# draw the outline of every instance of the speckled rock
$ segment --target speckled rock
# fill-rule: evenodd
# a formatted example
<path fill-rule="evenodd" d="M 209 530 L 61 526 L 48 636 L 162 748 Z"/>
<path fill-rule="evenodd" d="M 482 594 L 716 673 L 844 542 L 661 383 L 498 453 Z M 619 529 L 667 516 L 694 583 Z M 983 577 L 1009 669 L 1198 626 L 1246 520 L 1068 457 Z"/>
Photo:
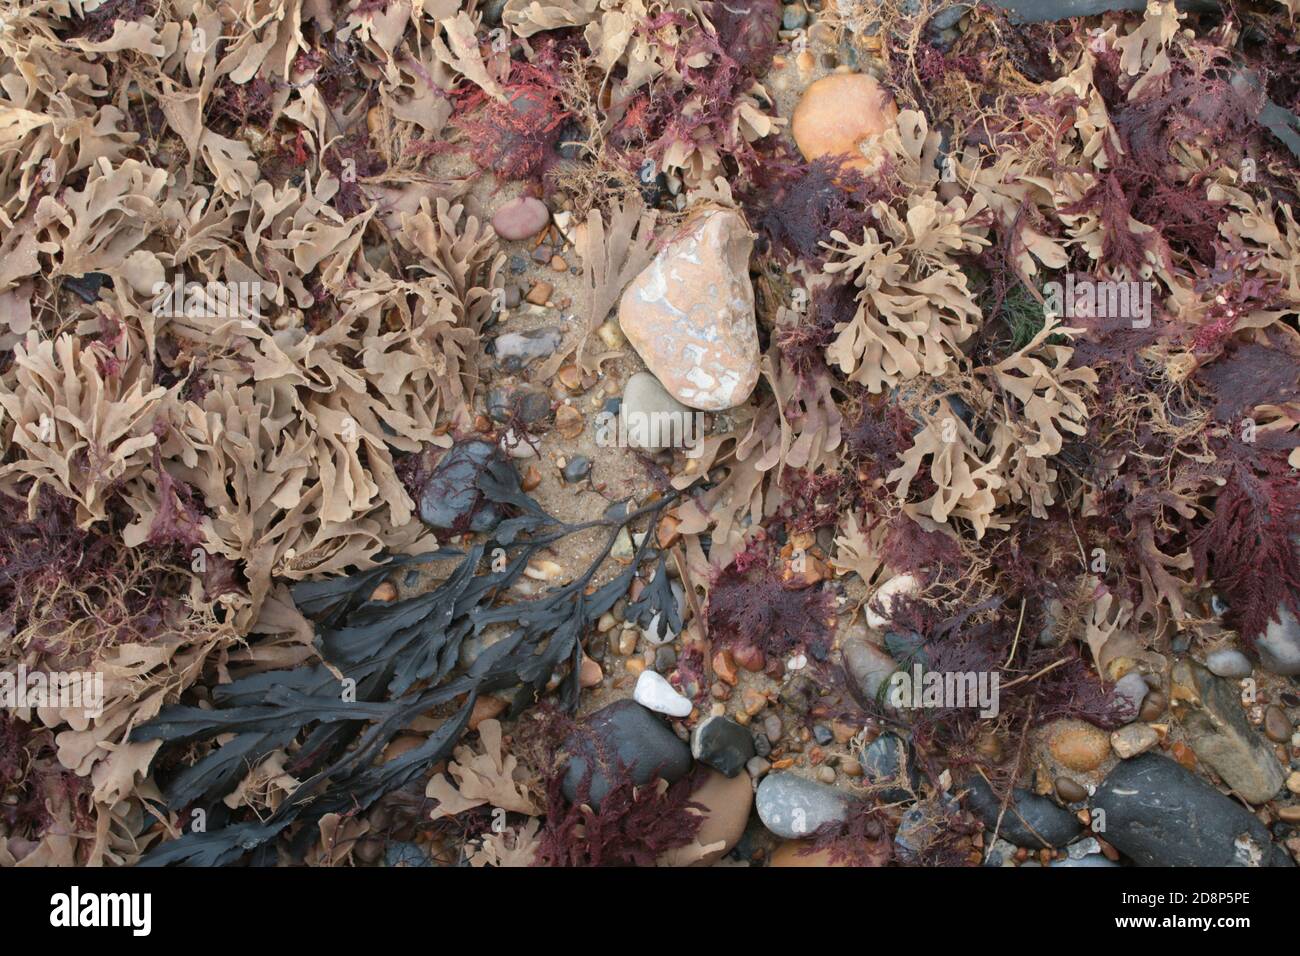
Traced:
<path fill-rule="evenodd" d="M 781 837 L 791 839 L 808 837 L 824 824 L 845 820 L 850 797 L 842 791 L 807 779 L 791 773 L 780 772 L 767 775 L 757 789 L 756 806 L 761 821 L 768 830 Z"/>
<path fill-rule="evenodd" d="M 1100 766 L 1110 754 L 1110 740 L 1105 732 L 1083 721 L 1071 719 L 1064 719 L 1053 722 L 1044 732 L 1048 747 L 1053 757 L 1064 766 L 1077 772 L 1089 772 Z"/>
<path fill-rule="evenodd" d="M 1188 743 L 1197 758 L 1221 777 L 1223 781 L 1249 803 L 1260 804 L 1272 799 L 1283 786 L 1285 775 L 1269 744 L 1248 722 L 1240 704 L 1239 693 L 1235 685 L 1189 659 L 1175 665 L 1171 673 L 1173 712 L 1186 730 Z"/>
<path fill-rule="evenodd" d="M 1094 794 L 1092 808 L 1104 812 L 1106 841 L 1139 866 L 1292 866 L 1285 850 L 1273 844 L 1267 827 L 1239 804 L 1175 762 L 1152 752 L 1118 763 Z"/>
<path fill-rule="evenodd" d="M 618 316 L 623 333 L 671 396 L 692 408 L 715 411 L 730 408 L 747 400 L 758 380 L 759 346 L 755 319 L 753 290 L 747 269 L 754 238 L 737 212 L 713 209 L 690 220 L 622 294 Z"/>
<path fill-rule="evenodd" d="M 671 782 L 686 774 L 692 765 L 689 749 L 662 720 L 633 700 L 623 699 L 594 712 L 585 719 L 583 729 L 566 740 L 562 749 L 569 757 L 562 785 L 564 795 L 571 801 L 576 799 L 580 784 L 591 766 L 590 802 L 597 807 L 610 788 L 609 773 L 613 763 L 629 770 L 635 783 L 645 784 L 659 776 Z M 602 748 L 610 763 L 601 759 Z"/>

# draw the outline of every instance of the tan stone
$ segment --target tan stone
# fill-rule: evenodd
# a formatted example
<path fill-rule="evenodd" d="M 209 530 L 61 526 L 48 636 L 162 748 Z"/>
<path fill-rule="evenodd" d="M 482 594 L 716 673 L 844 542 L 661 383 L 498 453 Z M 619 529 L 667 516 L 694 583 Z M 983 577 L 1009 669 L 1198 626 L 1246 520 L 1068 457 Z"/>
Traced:
<path fill-rule="evenodd" d="M 848 862 L 831 860 L 831 850 L 827 849 L 804 853 L 810 846 L 810 841 L 788 840 L 778 846 L 769 860 L 769 866 L 776 867 L 848 867 Z"/>
<path fill-rule="evenodd" d="M 1080 720 L 1060 720 L 1051 725 L 1047 732 L 1048 747 L 1053 757 L 1064 766 L 1077 772 L 1090 772 L 1100 766 L 1110 754 L 1111 744 L 1107 733 Z"/>
<path fill-rule="evenodd" d="M 753 800 L 753 790 L 748 774 L 741 773 L 731 779 L 715 770 L 710 770 L 703 784 L 691 795 L 690 800 L 705 807 L 704 818 L 693 844 L 667 851 L 658 859 L 661 866 L 708 866 L 720 859 L 738 843 L 748 823 Z"/>
<path fill-rule="evenodd" d="M 721 411 L 745 402 L 756 385 L 759 372 L 759 349 L 754 310 L 754 295 L 747 268 L 754 239 L 739 214 L 730 210 L 712 209 L 689 220 L 622 294 L 618 316 L 622 332 L 670 394 L 685 405 L 702 410 Z"/>
<path fill-rule="evenodd" d="M 875 171 L 884 155 L 878 146 L 882 132 L 896 125 L 898 110 L 889 93 L 870 75 L 850 73 L 827 76 L 810 85 L 796 107 L 792 119 L 791 131 L 802 154 L 810 161 L 822 157 L 846 156 L 845 165 L 866 174 Z"/>

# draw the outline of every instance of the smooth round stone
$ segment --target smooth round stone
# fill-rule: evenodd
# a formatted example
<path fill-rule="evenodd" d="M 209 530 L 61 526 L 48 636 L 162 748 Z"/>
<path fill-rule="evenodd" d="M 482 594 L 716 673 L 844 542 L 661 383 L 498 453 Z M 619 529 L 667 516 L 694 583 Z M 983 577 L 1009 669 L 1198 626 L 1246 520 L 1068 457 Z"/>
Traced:
<path fill-rule="evenodd" d="M 666 628 L 662 637 L 659 633 L 661 614 L 655 613 L 641 631 L 642 635 L 646 641 L 653 645 L 660 645 L 670 643 L 676 639 L 678 635 L 670 626 Z M 686 610 L 686 599 L 684 589 L 675 581 L 670 584 L 670 588 L 676 600 L 679 619 L 684 618 Z"/>
<path fill-rule="evenodd" d="M 708 866 L 718 861 L 735 847 L 744 834 L 752 807 L 754 790 L 748 777 L 742 774 L 730 778 L 715 770 L 709 770 L 704 781 L 690 796 L 690 802 L 703 805 L 703 812 L 689 807 L 686 812 L 704 815 L 693 844 L 709 849 L 703 856 L 691 845 L 666 851 L 659 857 L 658 864 L 665 866 Z"/>
<path fill-rule="evenodd" d="M 690 750 L 661 719 L 633 700 L 623 699 L 594 712 L 583 721 L 583 727 L 566 740 L 562 749 L 569 756 L 562 785 L 564 795 L 570 802 L 577 798 L 579 786 L 591 765 L 589 802 L 596 808 L 610 790 L 610 775 L 619 768 L 628 772 L 638 786 L 660 777 L 672 783 L 685 775 L 691 767 Z"/>
<path fill-rule="evenodd" d="M 542 230 L 550 221 L 550 212 L 542 201 L 533 197 L 519 197 L 500 206 L 493 215 L 491 223 L 500 238 L 510 241 L 518 241 L 530 238 Z"/>
<path fill-rule="evenodd" d="M 1079 772 L 1089 772 L 1098 768 L 1110 754 L 1110 740 L 1105 732 L 1080 720 L 1067 719 L 1054 722 L 1046 731 L 1047 746 L 1053 757 L 1066 768 Z"/>
<path fill-rule="evenodd" d="M 795 108 L 791 123 L 791 131 L 801 153 L 809 161 L 823 157 L 843 157 L 847 166 L 869 175 L 884 157 L 879 144 L 882 134 L 897 123 L 898 109 L 889 93 L 872 77 L 866 74 L 848 73 L 828 75 L 810 85 Z"/>
<path fill-rule="evenodd" d="M 636 449 L 657 450 L 674 447 L 674 439 L 684 447 L 688 440 L 696 443 L 702 436 L 695 435 L 693 411 L 675 399 L 653 375 L 647 372 L 639 372 L 630 377 L 625 387 L 619 408 L 621 419 L 620 435 L 626 435 L 628 446 Z"/>
<path fill-rule="evenodd" d="M 767 829 L 778 836 L 788 839 L 809 837 L 824 824 L 841 822 L 846 819 L 849 797 L 838 789 L 790 773 L 780 772 L 767 775 L 756 791 L 756 805 L 760 819 Z"/>
<path fill-rule="evenodd" d="M 1233 679 L 1239 679 L 1249 677 L 1253 671 L 1253 666 L 1247 657 L 1239 651 L 1232 649 L 1221 649 L 1208 655 L 1205 662 L 1207 668 L 1216 676 Z"/>
<path fill-rule="evenodd" d="M 639 675 L 634 691 L 634 700 L 650 710 L 676 717 L 684 717 L 689 716 L 693 708 L 690 700 L 678 693 L 663 676 L 652 670 L 645 670 Z"/>
<path fill-rule="evenodd" d="M 1277 743 L 1285 743 L 1289 742 L 1293 732 L 1293 726 L 1286 713 L 1279 706 L 1271 705 L 1265 709 L 1263 727 L 1265 732 L 1269 739 Z"/>
<path fill-rule="evenodd" d="M 1055 789 L 1058 796 L 1066 803 L 1077 803 L 1086 800 L 1089 792 L 1082 785 L 1067 777 L 1056 777 L 1055 784 Z"/>

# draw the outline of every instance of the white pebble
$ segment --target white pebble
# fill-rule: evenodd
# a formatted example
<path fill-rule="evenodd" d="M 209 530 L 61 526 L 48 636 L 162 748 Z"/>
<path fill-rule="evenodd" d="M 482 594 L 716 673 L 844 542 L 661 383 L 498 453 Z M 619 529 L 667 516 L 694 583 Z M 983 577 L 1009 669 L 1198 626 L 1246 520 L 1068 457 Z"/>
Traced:
<path fill-rule="evenodd" d="M 634 691 L 634 700 L 643 706 L 653 711 L 677 717 L 688 717 L 692 710 L 692 704 L 688 699 L 676 691 L 663 676 L 651 670 L 645 670 L 639 675 Z"/>

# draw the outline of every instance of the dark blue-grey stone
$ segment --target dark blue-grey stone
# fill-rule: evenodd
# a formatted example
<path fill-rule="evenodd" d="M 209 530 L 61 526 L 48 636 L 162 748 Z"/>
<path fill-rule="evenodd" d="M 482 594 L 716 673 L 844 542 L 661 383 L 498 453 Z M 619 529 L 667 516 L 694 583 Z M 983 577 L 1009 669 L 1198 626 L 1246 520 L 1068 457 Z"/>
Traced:
<path fill-rule="evenodd" d="M 487 412 L 493 420 L 503 423 L 515 418 L 526 424 L 532 424 L 546 418 L 551 412 L 551 401 L 549 396 L 544 390 L 530 386 L 493 388 L 489 393 L 487 400 Z"/>
<path fill-rule="evenodd" d="M 1032 849 L 1055 848 L 1065 845 L 1078 836 L 1082 829 L 1081 824 L 1071 813 L 1050 800 L 1023 789 L 1016 788 L 998 827 L 1001 801 L 981 776 L 976 776 L 967 781 L 967 806 L 981 818 L 990 833 L 997 826 L 999 836 L 1018 846 Z"/>
<path fill-rule="evenodd" d="M 502 516 L 497 506 L 486 500 L 476 485 L 478 476 L 491 460 L 507 461 L 496 445 L 479 440 L 470 440 L 456 445 L 446 453 L 422 489 L 419 502 L 420 519 L 430 527 L 441 530 L 481 533 L 489 531 L 499 523 Z"/>
<path fill-rule="evenodd" d="M 630 699 L 623 699 L 592 713 L 564 743 L 563 750 L 569 757 L 562 785 L 564 796 L 571 801 L 577 798 L 580 785 L 590 769 L 590 793 L 588 801 L 595 808 L 608 793 L 611 786 L 610 774 L 621 768 L 629 772 L 634 782 L 640 786 L 660 777 L 670 782 L 676 781 L 689 771 L 691 764 L 690 750 L 657 715 Z"/>
<path fill-rule="evenodd" d="M 694 758 L 729 777 L 734 777 L 742 771 L 747 763 L 756 753 L 753 735 L 749 730 L 724 716 L 711 716 L 698 724 L 691 736 L 691 751 Z"/>
<path fill-rule="evenodd" d="M 578 455 L 568 460 L 562 471 L 562 475 L 565 481 L 570 484 L 577 483 L 585 479 L 591 472 L 593 462 L 586 456 Z"/>
<path fill-rule="evenodd" d="M 898 735 L 884 732 L 861 751 L 860 762 L 865 778 L 873 785 L 892 785 L 887 789 L 879 792 L 882 801 L 892 803 L 914 799 L 913 794 L 919 785 L 920 778 L 910 746 Z M 905 762 L 907 769 L 906 776 L 903 769 Z"/>
<path fill-rule="evenodd" d="M 433 863 L 421 847 L 413 843 L 408 842 L 394 841 L 387 844 L 384 856 L 384 865 L 388 867 L 432 867 Z"/>
<path fill-rule="evenodd" d="M 1118 763 L 1098 788 L 1091 802 L 1094 813 L 1101 812 L 1102 835 L 1109 843 L 1139 866 L 1182 866 L 1213 867 L 1258 865 L 1293 866 L 1285 849 L 1274 844 L 1266 826 L 1243 807 L 1168 757 L 1147 753 Z"/>

